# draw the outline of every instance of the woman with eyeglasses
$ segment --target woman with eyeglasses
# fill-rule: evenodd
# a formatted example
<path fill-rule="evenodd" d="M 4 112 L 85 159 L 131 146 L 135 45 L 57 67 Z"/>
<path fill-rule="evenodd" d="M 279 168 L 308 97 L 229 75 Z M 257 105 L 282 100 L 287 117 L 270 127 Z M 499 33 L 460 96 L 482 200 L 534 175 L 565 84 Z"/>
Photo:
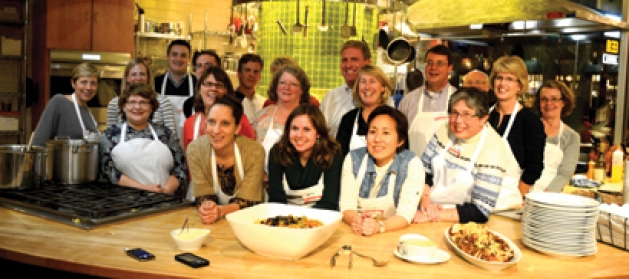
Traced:
<path fill-rule="evenodd" d="M 580 145 L 580 135 L 575 131 L 561 121 L 561 118 L 570 115 L 574 107 L 575 98 L 572 92 L 564 82 L 552 80 L 546 80 L 538 90 L 535 98 L 534 105 L 542 115 L 542 121 L 547 138 L 544 153 L 544 168 L 540 177 L 535 183 L 531 191 L 536 192 L 542 191 L 555 192 L 561 192 L 574 173 L 578 161 Z"/>
<path fill-rule="evenodd" d="M 495 106 L 490 109 L 489 122 L 502 137 L 508 145 L 516 161 L 509 159 L 507 166 L 509 173 L 503 185 L 497 209 L 505 209 L 510 207 L 521 206 L 523 196 L 530 191 L 535 182 L 541 175 L 543 167 L 544 151 L 546 136 L 542 122 L 532 110 L 521 105 L 517 97 L 528 92 L 528 74 L 526 66 L 523 60 L 516 56 L 503 56 L 494 63 L 490 76 L 491 84 L 497 99 Z"/>
<path fill-rule="evenodd" d="M 444 221 L 465 223 L 469 222 L 486 223 L 493 209 L 501 189 L 501 183 L 505 174 L 506 153 L 507 147 L 501 138 L 487 122 L 489 117 L 488 96 L 474 87 L 461 87 L 451 96 L 448 106 L 449 119 L 447 124 L 440 127 L 432 138 L 421 158 L 426 174 L 426 180 L 419 208 L 413 221 L 418 223 Z"/>
<path fill-rule="evenodd" d="M 217 67 L 210 67 L 199 76 L 199 81 L 196 86 L 196 92 L 194 102 L 194 106 L 195 114 L 187 118 L 184 124 L 183 137 L 184 150 L 186 150 L 188 145 L 194 140 L 201 136 L 206 134 L 207 125 L 206 124 L 206 116 L 207 112 L 216 99 L 228 95 L 235 96 L 233 86 L 229 77 L 225 71 Z M 239 122 L 241 127 L 238 133 L 239 134 L 252 139 L 256 139 L 253 130 L 247 117 L 243 114 Z"/>
<path fill-rule="evenodd" d="M 279 140 L 283 133 L 285 124 L 289 116 L 294 109 L 302 103 L 308 103 L 310 96 L 309 91 L 311 84 L 305 72 L 298 65 L 287 65 L 274 74 L 272 81 L 267 93 L 269 98 L 276 103 L 268 106 L 258 112 L 254 125 L 257 141 L 261 143 L 266 151 L 268 165 L 268 154 L 271 149 Z"/>
<path fill-rule="evenodd" d="M 185 187 L 179 187 L 187 184 L 187 170 L 183 154 L 178 139 L 173 131 L 160 124 L 151 123 L 152 116 L 159 107 L 158 96 L 154 89 L 147 85 L 131 85 L 119 96 L 118 103 L 123 121 L 107 128 L 100 142 L 101 162 L 101 170 L 105 177 L 110 183 L 160 193 L 175 193 L 179 196 L 185 196 Z"/>

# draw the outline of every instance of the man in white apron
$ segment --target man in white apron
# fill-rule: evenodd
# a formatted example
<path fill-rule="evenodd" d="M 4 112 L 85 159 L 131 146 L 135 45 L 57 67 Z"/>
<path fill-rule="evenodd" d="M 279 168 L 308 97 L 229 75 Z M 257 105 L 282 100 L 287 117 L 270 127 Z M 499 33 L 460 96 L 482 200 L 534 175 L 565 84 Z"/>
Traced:
<path fill-rule="evenodd" d="M 261 79 L 261 72 L 263 68 L 263 60 L 258 54 L 245 54 L 239 59 L 238 66 L 238 70 L 237 74 L 239 83 L 235 93 L 238 98 L 242 100 L 243 109 L 245 114 L 250 122 L 254 121 L 257 114 L 262 108 L 265 102 L 265 98 L 256 93 L 256 87 Z"/>
<path fill-rule="evenodd" d="M 429 49 L 425 56 L 426 65 L 425 68 L 425 77 L 426 81 L 425 86 L 422 86 L 404 96 L 398 107 L 399 110 L 406 115 L 410 124 L 409 129 L 409 146 L 411 151 L 415 152 L 417 156 L 421 157 L 428 143 L 437 129 L 448 121 L 448 116 L 447 109 L 449 98 L 457 89 L 448 83 L 448 74 L 453 70 L 453 60 L 451 51 L 445 45 L 438 45 Z"/>
<path fill-rule="evenodd" d="M 183 135 L 182 130 L 186 118 L 183 111 L 184 102 L 189 98 L 194 96 L 195 86 L 197 81 L 195 76 L 188 73 L 188 66 L 190 59 L 191 48 L 189 43 L 184 40 L 174 40 L 168 47 L 167 53 L 168 71 L 163 75 L 155 77 L 155 86 L 159 94 L 167 96 L 175 109 L 175 118 L 177 130 L 177 135 Z"/>

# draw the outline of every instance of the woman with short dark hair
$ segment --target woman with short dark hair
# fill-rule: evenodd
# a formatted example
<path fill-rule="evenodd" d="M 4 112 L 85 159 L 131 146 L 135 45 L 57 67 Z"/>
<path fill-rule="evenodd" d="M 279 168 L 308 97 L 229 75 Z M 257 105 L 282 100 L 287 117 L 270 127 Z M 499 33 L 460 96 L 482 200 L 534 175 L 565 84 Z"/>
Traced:
<path fill-rule="evenodd" d="M 174 193 L 178 190 L 177 195 L 184 196 L 186 191 L 185 183 L 187 179 L 184 157 L 177 138 L 171 130 L 160 124 L 151 124 L 150 120 L 159 106 L 156 93 L 153 88 L 147 85 L 132 85 L 122 93 L 118 100 L 118 105 L 121 111 L 123 121 L 107 128 L 100 142 L 102 172 L 109 183 L 161 193 Z"/>
<path fill-rule="evenodd" d="M 367 146 L 350 151 L 343 163 L 341 183 L 341 192 L 339 206 L 345 222 L 351 225 L 352 229 L 355 234 L 366 236 L 406 228 L 412 221 L 418 206 L 423 188 L 424 174 L 424 169 L 420 160 L 412 151 L 408 150 L 408 125 L 407 118 L 400 112 L 394 108 L 387 106 L 380 106 L 372 111 L 367 122 L 369 129 L 366 137 L 367 141 Z"/>

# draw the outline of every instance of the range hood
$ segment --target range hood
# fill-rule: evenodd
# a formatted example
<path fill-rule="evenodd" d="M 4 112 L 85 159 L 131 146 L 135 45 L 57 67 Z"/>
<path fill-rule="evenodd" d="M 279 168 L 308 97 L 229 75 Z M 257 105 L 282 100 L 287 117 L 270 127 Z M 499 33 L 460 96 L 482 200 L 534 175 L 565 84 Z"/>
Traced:
<path fill-rule="evenodd" d="M 600 12 L 577 3 L 564 0 L 487 0 L 465 1 L 449 1 L 417 0 L 409 7 L 407 15 L 409 24 L 419 33 L 428 35 L 435 38 L 452 39 L 487 39 L 505 36 L 537 36 L 584 33 L 614 30 L 629 30 L 629 23 L 607 17 Z M 470 29 L 471 24 L 483 24 L 480 29 Z"/>

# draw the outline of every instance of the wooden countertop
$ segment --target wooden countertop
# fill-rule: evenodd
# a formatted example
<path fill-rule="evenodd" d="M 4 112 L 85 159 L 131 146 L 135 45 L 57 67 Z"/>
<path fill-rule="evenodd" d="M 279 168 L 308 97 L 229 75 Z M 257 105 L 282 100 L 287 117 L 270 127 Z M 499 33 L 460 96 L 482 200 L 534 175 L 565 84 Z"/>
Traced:
<path fill-rule="evenodd" d="M 598 254 L 586 257 L 554 257 L 530 249 L 523 244 L 521 236 L 521 222 L 493 215 L 487 225 L 513 240 L 523 251 L 522 260 L 515 266 L 500 272 L 493 273 L 470 264 L 458 256 L 449 248 L 443 235 L 445 230 L 451 223 L 436 223 L 413 225 L 406 229 L 368 237 L 363 237 L 352 234 L 348 225 L 341 223 L 334 235 L 322 246 L 306 257 L 295 262 L 263 257 L 251 252 L 239 244 L 225 218 L 214 225 L 202 225 L 194 208 L 185 208 L 108 225 L 88 231 L 0 207 L 0 257 L 15 261 L 62 270 L 106 277 L 133 278 L 279 278 L 415 278 L 419 276 L 429 278 L 494 278 L 549 278 L 558 276 L 562 278 L 617 278 L 629 276 L 629 252 L 598 242 Z M 179 252 L 169 234 L 171 230 L 179 227 L 189 214 L 191 227 L 203 227 L 212 229 L 203 249 L 193 252 L 211 261 L 210 266 L 198 269 L 190 268 L 175 261 L 173 257 Z M 400 235 L 413 232 L 425 235 L 451 254 L 451 259 L 443 264 L 429 265 L 410 263 L 396 258 L 393 253 Z M 357 251 L 390 261 L 386 267 L 374 267 L 369 260 L 355 257 L 352 270 L 347 268 L 345 259 L 339 259 L 335 268 L 329 266 L 330 257 L 344 244 L 350 244 Z M 141 247 L 156 255 L 156 260 L 147 262 L 139 262 L 125 255 L 124 247 L 131 248 Z"/>

